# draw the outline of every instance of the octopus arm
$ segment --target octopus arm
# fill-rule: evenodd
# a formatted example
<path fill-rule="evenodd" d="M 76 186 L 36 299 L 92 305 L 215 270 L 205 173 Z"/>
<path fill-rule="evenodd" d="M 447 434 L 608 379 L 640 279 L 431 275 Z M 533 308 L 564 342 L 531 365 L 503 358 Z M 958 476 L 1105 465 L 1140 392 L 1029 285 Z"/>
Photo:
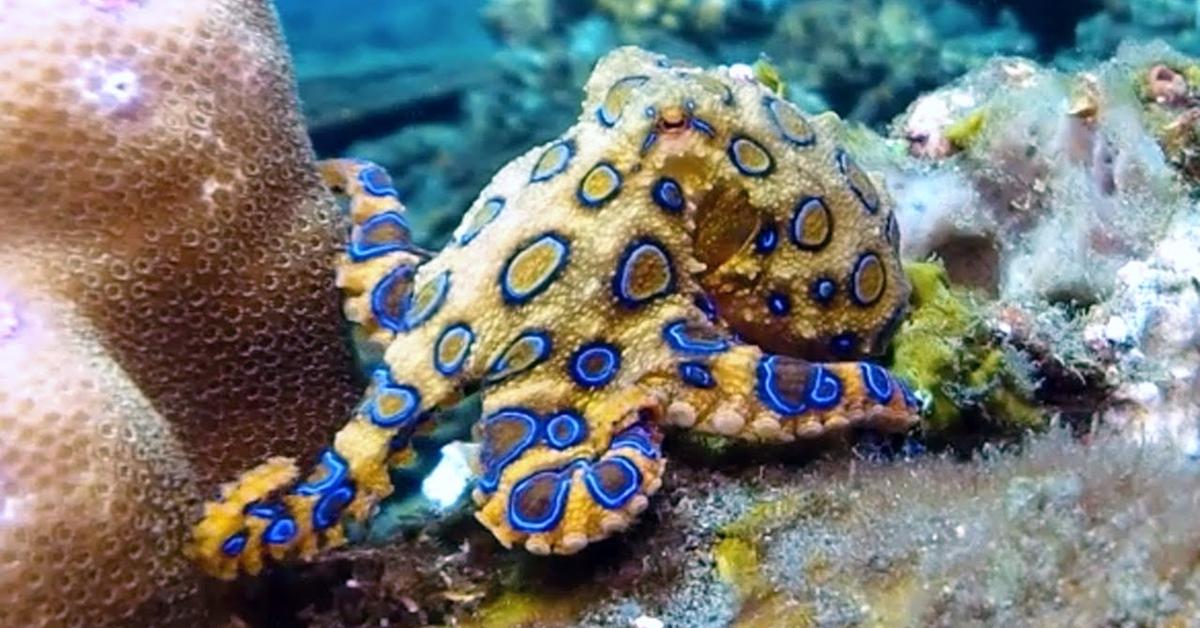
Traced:
<path fill-rule="evenodd" d="M 574 554 L 590 543 L 612 535 L 630 526 L 649 503 L 649 497 L 659 490 L 665 461 L 660 449 L 661 436 L 655 418 L 661 414 L 661 402 L 650 388 L 637 384 L 581 397 L 556 376 L 544 373 L 495 389 L 485 401 L 485 418 L 478 427 L 483 445 L 481 456 L 482 474 L 473 495 L 479 507 L 475 516 L 507 547 L 521 545 L 534 554 Z"/>
<path fill-rule="evenodd" d="M 879 365 L 864 361 L 818 362 L 772 353 L 741 341 L 705 320 L 697 311 L 670 319 L 664 326 L 661 340 L 675 357 L 670 370 L 656 374 L 669 398 L 665 413 L 666 424 L 747 440 L 784 442 L 819 436 L 830 430 L 842 430 L 851 426 L 870 427 L 890 432 L 904 431 L 918 421 L 918 404 L 905 384 Z"/>

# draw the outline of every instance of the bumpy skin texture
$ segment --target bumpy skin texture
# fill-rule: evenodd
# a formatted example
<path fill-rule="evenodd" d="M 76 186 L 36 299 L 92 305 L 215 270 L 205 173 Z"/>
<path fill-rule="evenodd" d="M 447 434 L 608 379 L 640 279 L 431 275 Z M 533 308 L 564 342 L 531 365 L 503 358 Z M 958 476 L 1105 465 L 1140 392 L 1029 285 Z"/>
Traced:
<path fill-rule="evenodd" d="M 264 556 L 306 555 L 343 541 L 340 522 L 363 519 L 391 489 L 386 467 L 436 410 L 456 401 L 466 388 L 483 386 L 485 415 L 477 431 L 483 442 L 476 517 L 506 546 L 521 545 L 535 553 L 572 553 L 629 525 L 660 486 L 664 459 L 659 447 L 662 427 L 670 425 L 756 441 L 791 441 L 857 425 L 903 431 L 916 420 L 915 401 L 883 368 L 863 362 L 808 363 L 797 354 L 848 358 L 881 348 L 903 311 L 909 290 L 895 254 L 898 238 L 889 200 L 837 145 L 833 116 L 809 120 L 757 83 L 737 80 L 725 71 L 683 67 L 636 49 L 620 49 L 602 60 L 589 81 L 581 119 L 559 139 L 513 161 L 484 189 L 446 249 L 424 264 L 409 246 L 401 208 L 382 170 L 359 162 L 338 162 L 325 166 L 331 184 L 350 195 L 356 227 L 339 277 L 350 296 L 346 312 L 362 326 L 361 338 L 388 347 L 365 400 L 311 473 L 298 485 L 293 463 L 275 458 L 226 488 L 197 527 L 193 551 L 207 570 L 224 578 L 261 569 Z"/>
<path fill-rule="evenodd" d="M 316 447 L 349 412 L 362 389 L 343 332 L 331 267 L 342 241 L 337 207 L 318 177 L 296 105 L 292 77 L 271 7 L 265 0 L 0 0 L 0 322 L 0 376 L 0 625 L 197 625 L 205 609 L 195 600 L 200 575 L 182 555 L 189 515 L 220 478 L 274 453 L 302 453 Z"/>

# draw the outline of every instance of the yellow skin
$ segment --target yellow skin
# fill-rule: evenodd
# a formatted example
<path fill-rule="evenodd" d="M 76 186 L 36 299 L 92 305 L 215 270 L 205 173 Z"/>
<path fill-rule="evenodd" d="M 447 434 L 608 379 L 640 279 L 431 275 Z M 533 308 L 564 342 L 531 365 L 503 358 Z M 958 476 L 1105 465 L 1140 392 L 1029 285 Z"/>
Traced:
<path fill-rule="evenodd" d="M 590 78 L 580 120 L 556 141 L 534 149 L 504 167 L 481 193 L 446 249 L 428 261 L 410 246 L 400 204 L 381 170 L 364 162 L 334 161 L 322 166 L 330 187 L 349 196 L 355 229 L 338 277 L 359 342 L 382 351 L 382 363 L 358 410 L 301 485 L 293 462 L 274 458 L 227 487 L 195 529 L 191 553 L 208 572 L 223 578 L 260 571 L 265 558 L 310 557 L 321 548 L 343 543 L 342 522 L 364 520 L 389 492 L 388 461 L 404 456 L 409 438 L 433 412 L 455 403 L 466 389 L 483 388 L 484 417 L 476 431 L 483 443 L 476 516 L 507 547 L 522 545 L 531 552 L 569 554 L 629 526 L 662 484 L 661 427 L 669 425 L 755 441 L 788 442 L 858 425 L 899 432 L 916 421 L 915 403 L 905 388 L 882 368 L 863 362 L 809 362 L 799 357 L 848 359 L 880 350 L 903 311 L 909 290 L 899 265 L 891 203 L 836 145 L 836 119 L 831 115 L 809 120 L 757 82 L 732 77 L 726 69 L 685 68 L 628 47 L 603 58 Z"/>

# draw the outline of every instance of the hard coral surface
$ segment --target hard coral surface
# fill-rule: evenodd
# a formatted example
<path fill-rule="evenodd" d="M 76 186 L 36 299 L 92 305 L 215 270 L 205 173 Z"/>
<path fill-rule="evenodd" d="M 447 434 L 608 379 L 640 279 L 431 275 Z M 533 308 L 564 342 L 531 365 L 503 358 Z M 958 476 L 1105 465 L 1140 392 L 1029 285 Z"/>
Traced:
<path fill-rule="evenodd" d="M 295 100 L 288 58 L 281 45 L 272 8 L 263 0 L 152 1 L 7 0 L 0 11 L 0 305 L 0 496 L 0 625 L 196 624 L 206 612 L 196 600 L 197 577 L 181 555 L 185 519 L 214 479 L 268 452 L 289 451 L 324 434 L 326 426 L 344 416 L 355 393 L 353 360 L 344 343 L 330 264 L 337 244 L 336 207 L 317 180 Z"/>
<path fill-rule="evenodd" d="M 1031 298 L 1089 304 L 1101 300 L 1112 288 L 1116 269 L 1127 261 L 1148 254 L 1173 216 L 1191 207 L 1182 179 L 1169 166 L 1151 121 L 1144 113 L 1139 90 L 1141 75 L 1159 58 L 1176 56 L 1167 49 L 1128 47 L 1114 60 L 1083 73 L 1063 74 L 1022 59 L 998 59 L 952 85 L 919 98 L 894 125 L 895 135 L 907 141 L 914 160 L 897 159 L 890 182 L 902 208 L 900 216 L 906 256 L 942 255 L 953 279 L 971 284 L 1010 301 Z"/>

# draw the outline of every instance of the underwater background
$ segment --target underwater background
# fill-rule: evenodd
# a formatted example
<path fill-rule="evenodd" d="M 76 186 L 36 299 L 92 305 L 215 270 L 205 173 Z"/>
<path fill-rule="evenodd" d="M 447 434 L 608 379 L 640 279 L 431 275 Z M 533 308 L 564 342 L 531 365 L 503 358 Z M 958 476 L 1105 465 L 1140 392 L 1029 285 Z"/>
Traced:
<path fill-rule="evenodd" d="M 1122 40 L 1162 39 L 1184 53 L 1200 53 L 1200 7 L 1191 0 L 727 0 L 352 0 L 334 5 L 302 0 L 280 0 L 277 4 L 295 64 L 302 103 L 316 149 L 321 156 L 350 154 L 378 162 L 392 173 L 413 213 L 420 241 L 440 246 L 477 192 L 503 163 L 535 144 L 551 139 L 574 120 L 583 84 L 598 58 L 616 46 L 632 44 L 703 65 L 753 62 L 765 54 L 778 69 L 792 101 L 813 112 L 832 110 L 844 117 L 882 130 L 921 93 L 951 81 L 998 55 L 1019 55 L 1070 70 L 1112 56 Z"/>
<path fill-rule="evenodd" d="M 1200 628 L 1200 0 L 0 0 L 0 626 L 330 626 L 620 627 L 1069 626 Z M 674 295 L 685 260 L 697 292 L 680 301 L 693 322 L 638 305 Z M 698 244 L 681 256 L 640 233 L 650 223 Z M 633 97 L 657 98 L 687 93 L 684 103 L 638 106 L 637 125 L 617 125 Z M 611 388 L 636 400 L 601 405 L 618 374 L 639 385 Z M 754 205 L 748 189 L 791 196 Z"/>
<path fill-rule="evenodd" d="M 1198 359 L 1197 323 L 1197 259 L 1178 253 L 1196 233 L 1194 96 L 1200 73 L 1186 55 L 1200 55 L 1200 3 L 1189 0 L 588 0 L 355 1 L 338 5 L 282 0 L 278 4 L 314 146 L 320 156 L 352 155 L 380 163 L 392 174 L 421 243 L 439 248 L 496 170 L 529 147 L 552 139 L 577 118 L 582 87 L 597 60 L 617 46 L 635 45 L 700 65 L 747 64 L 807 112 L 833 111 L 863 132 L 856 145 L 898 198 L 918 308 L 893 348 L 893 368 L 932 393 L 922 437 L 902 443 L 865 441 L 850 456 L 867 462 L 906 460 L 905 467 L 845 471 L 844 462 L 805 468 L 802 477 L 780 466 L 754 478 L 742 464 L 759 456 L 709 441 L 675 443 L 682 459 L 701 468 L 677 472 L 674 490 L 649 517 L 654 530 L 629 549 L 572 562 L 502 558 L 500 592 L 484 593 L 470 558 L 450 562 L 460 599 L 479 604 L 464 621 L 469 625 L 760 626 L 949 625 L 1200 626 L 1197 571 L 1168 556 L 1198 538 L 1196 476 Z M 412 556 L 384 552 L 355 566 L 376 584 L 347 593 L 319 616 L 331 622 L 388 616 L 398 585 L 419 587 Z M 1108 120 L 1079 134 L 1047 110 L 1050 102 L 1086 117 L 1128 79 L 1154 104 L 1135 131 L 1131 119 Z M 1137 453 L 1113 442 L 1087 452 L 1077 441 L 1102 414 L 1144 443 L 1171 443 L 1151 470 L 1139 466 Z M 1133 156 L 1135 174 L 1096 174 L 1101 162 L 1145 150 L 1155 136 L 1168 156 Z M 1011 208 L 1046 208 L 1046 218 L 1010 218 Z M 1122 190 L 1118 200 L 1097 200 L 1092 187 Z M 408 504 L 390 513 L 401 523 L 422 508 Z M 1007 454 L 1030 430 L 1043 434 Z M 1153 75 L 1167 58 L 1171 76 Z M 1102 156 L 1094 144 L 1118 145 Z M 1098 223 L 1116 234 L 1096 237 Z M 928 444 L 942 457 L 921 457 Z M 658 557 L 634 567 L 636 555 Z M 449 619 L 434 609 L 422 618 Z"/>

